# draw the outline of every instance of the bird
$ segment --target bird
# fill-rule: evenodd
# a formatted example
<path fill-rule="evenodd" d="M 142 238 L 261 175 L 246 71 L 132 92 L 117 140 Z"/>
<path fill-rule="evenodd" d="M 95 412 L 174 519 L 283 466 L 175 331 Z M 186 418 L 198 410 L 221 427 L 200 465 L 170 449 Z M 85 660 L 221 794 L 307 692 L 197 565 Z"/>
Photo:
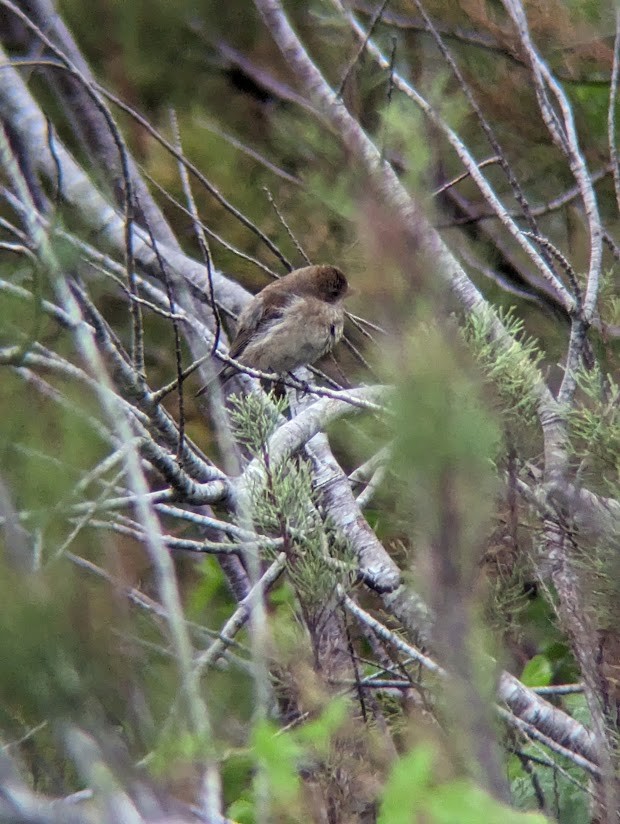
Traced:
<path fill-rule="evenodd" d="M 240 314 L 237 331 L 229 350 L 230 356 L 244 365 L 265 372 L 283 374 L 313 363 L 332 349 L 343 335 L 344 317 L 344 300 L 351 292 L 347 279 L 341 270 L 334 265 L 323 264 L 307 266 L 293 271 L 266 286 L 256 294 Z M 218 376 L 225 381 L 236 372 L 235 367 L 229 364 L 223 367 Z M 208 383 L 199 390 L 197 396 L 203 394 L 210 384 Z"/>

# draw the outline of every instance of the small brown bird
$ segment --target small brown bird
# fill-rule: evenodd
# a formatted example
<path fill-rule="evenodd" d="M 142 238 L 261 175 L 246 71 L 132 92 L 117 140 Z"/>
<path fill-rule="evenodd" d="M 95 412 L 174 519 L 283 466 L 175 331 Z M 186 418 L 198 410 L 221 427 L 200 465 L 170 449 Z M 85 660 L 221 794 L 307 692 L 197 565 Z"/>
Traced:
<path fill-rule="evenodd" d="M 261 371 L 282 374 L 312 363 L 328 352 L 342 338 L 344 319 L 344 300 L 350 292 L 346 277 L 338 268 L 330 265 L 312 265 L 294 271 L 267 285 L 253 298 L 240 315 L 237 332 L 230 348 L 230 356 L 245 365 Z M 225 380 L 235 373 L 234 367 L 228 364 L 218 375 Z M 208 384 L 196 394 L 201 395 L 207 388 Z"/>

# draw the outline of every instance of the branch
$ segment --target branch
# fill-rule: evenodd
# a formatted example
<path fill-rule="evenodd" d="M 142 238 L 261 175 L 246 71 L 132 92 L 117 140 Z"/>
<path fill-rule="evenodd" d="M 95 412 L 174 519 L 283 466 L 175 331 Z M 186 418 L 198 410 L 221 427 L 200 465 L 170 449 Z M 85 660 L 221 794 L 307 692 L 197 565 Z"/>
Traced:
<path fill-rule="evenodd" d="M 585 727 L 560 710 L 554 707 L 528 688 L 507 672 L 502 672 L 499 678 L 498 687 L 498 698 L 508 705 L 514 717 L 529 725 L 561 747 L 566 757 L 581 756 L 577 763 L 594 775 L 599 775 L 596 752 L 592 737 Z M 430 672 L 443 678 L 449 677 L 448 673 L 430 657 L 424 654 L 390 630 L 357 605 L 344 591 L 339 584 L 338 592 L 346 609 L 386 641 Z"/>

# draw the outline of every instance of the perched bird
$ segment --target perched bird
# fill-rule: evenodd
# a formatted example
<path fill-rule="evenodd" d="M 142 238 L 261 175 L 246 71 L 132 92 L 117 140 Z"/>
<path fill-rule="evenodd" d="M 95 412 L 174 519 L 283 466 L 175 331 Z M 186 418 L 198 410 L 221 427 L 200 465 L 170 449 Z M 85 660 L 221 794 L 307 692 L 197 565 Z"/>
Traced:
<path fill-rule="evenodd" d="M 312 265 L 294 271 L 267 285 L 253 298 L 240 315 L 237 332 L 229 351 L 230 356 L 245 365 L 261 371 L 282 374 L 312 363 L 328 352 L 339 341 L 343 334 L 344 312 L 343 301 L 350 292 L 346 277 L 338 268 L 330 265 Z M 226 365 L 218 375 L 225 380 L 235 373 L 234 366 Z M 208 388 L 208 383 L 196 394 L 201 395 Z"/>

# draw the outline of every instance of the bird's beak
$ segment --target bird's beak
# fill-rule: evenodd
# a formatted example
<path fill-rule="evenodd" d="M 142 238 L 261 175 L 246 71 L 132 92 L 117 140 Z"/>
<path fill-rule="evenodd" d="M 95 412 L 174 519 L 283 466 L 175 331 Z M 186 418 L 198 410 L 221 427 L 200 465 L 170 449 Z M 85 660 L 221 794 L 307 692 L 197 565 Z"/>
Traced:
<path fill-rule="evenodd" d="M 359 294 L 359 290 L 349 285 L 347 285 L 347 290 L 345 294 L 345 298 L 347 298 L 355 296 Z"/>

